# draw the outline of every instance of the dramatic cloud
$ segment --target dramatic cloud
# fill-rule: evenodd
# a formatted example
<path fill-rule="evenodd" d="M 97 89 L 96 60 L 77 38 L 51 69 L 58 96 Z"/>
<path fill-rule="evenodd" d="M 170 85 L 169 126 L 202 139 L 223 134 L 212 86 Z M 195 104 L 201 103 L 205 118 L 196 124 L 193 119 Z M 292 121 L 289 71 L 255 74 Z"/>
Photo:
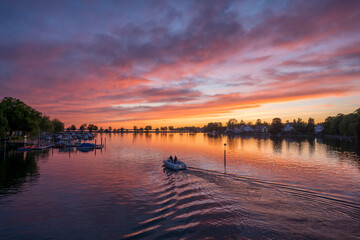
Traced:
<path fill-rule="evenodd" d="M 290 108 L 296 107 L 296 101 L 310 99 L 328 99 L 332 97 L 344 98 L 357 95 L 355 105 L 360 103 L 359 93 L 360 73 L 359 69 L 360 57 L 360 1 L 317 1 L 313 2 L 293 1 L 274 1 L 255 4 L 251 1 L 119 1 L 102 3 L 97 1 L 82 2 L 64 1 L 59 2 L 37 1 L 30 3 L 26 1 L 1 1 L 0 13 L 0 97 L 11 96 L 19 98 L 47 114 L 63 119 L 67 124 L 88 122 L 101 123 L 110 123 L 114 126 L 130 125 L 134 122 L 167 120 L 177 122 L 181 119 L 188 119 L 182 124 L 191 123 L 191 119 L 205 119 L 211 115 L 223 120 L 240 111 L 255 111 L 263 106 L 278 103 L 287 103 Z M 316 105 L 341 109 L 341 105 L 325 101 Z"/>

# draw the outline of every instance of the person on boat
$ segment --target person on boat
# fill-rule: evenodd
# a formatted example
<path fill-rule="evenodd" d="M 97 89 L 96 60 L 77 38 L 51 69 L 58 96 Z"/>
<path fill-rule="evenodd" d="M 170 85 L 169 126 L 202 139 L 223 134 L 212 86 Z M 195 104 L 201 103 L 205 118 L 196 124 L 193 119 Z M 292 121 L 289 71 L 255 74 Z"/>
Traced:
<path fill-rule="evenodd" d="M 173 162 L 173 159 L 172 155 L 170 155 L 169 160 L 171 162 Z"/>
<path fill-rule="evenodd" d="M 174 163 L 177 163 L 177 158 L 175 154 Z"/>

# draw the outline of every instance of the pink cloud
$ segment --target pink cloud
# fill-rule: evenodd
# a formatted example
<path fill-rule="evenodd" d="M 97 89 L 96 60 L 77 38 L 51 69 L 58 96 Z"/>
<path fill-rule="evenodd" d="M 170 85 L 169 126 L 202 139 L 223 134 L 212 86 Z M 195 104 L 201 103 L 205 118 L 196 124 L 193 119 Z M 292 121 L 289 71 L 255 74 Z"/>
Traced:
<path fill-rule="evenodd" d="M 85 120 L 94 122 L 125 121 L 129 119 L 163 119 L 183 117 L 187 118 L 217 114 L 227 115 L 238 109 L 253 109 L 265 104 L 337 96 L 342 96 L 359 91 L 359 73 L 356 69 L 359 63 L 359 38 L 356 34 L 359 28 L 359 1 L 299 2 L 289 2 L 283 9 L 273 10 L 264 9 L 251 17 L 257 20 L 250 27 L 238 20 L 243 18 L 230 2 L 212 4 L 192 2 L 185 6 L 186 12 L 164 3 L 170 10 L 149 9 L 143 16 L 150 16 L 158 12 L 160 17 L 141 22 L 132 20 L 101 25 L 107 31 L 78 33 L 62 38 L 47 38 L 38 33 L 42 38 L 19 38 L 15 41 L 0 41 L 0 97 L 11 96 L 20 98 L 47 114 L 66 120 L 66 124 Z M 323 51 L 317 47 L 334 42 L 331 49 Z"/>

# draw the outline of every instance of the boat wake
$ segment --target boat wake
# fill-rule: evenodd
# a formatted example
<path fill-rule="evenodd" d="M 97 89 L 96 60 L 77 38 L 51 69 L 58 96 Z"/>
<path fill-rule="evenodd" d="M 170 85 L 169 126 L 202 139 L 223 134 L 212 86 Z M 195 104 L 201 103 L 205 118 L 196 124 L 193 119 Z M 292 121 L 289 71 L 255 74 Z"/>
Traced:
<path fill-rule="evenodd" d="M 266 181 L 254 178 L 221 173 L 216 171 L 188 167 L 187 172 L 177 172 L 165 169 L 163 183 L 151 192 L 149 202 L 151 210 L 144 212 L 140 221 L 129 233 L 123 236 L 124 239 L 203 239 L 207 238 L 216 239 L 253 238 L 257 239 L 264 238 L 286 238 L 297 239 L 300 235 L 304 238 L 341 238 L 346 231 L 348 239 L 360 237 L 359 233 L 355 231 L 360 222 L 360 204 L 325 194 L 280 183 Z"/>

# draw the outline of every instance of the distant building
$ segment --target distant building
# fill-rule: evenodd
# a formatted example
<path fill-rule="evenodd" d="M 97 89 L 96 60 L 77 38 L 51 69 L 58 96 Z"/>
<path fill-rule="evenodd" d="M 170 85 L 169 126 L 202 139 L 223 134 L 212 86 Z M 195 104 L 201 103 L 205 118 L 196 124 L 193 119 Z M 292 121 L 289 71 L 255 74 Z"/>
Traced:
<path fill-rule="evenodd" d="M 287 132 L 294 131 L 294 130 L 293 126 L 289 123 L 285 124 L 285 125 L 283 129 L 284 132 Z"/>
<path fill-rule="evenodd" d="M 241 125 L 240 127 L 236 127 L 234 128 L 234 132 L 235 134 L 248 133 L 252 132 L 254 130 L 248 125 Z"/>
<path fill-rule="evenodd" d="M 232 129 L 228 127 L 227 127 L 225 131 L 225 133 L 233 133 L 233 129 Z"/>
<path fill-rule="evenodd" d="M 253 131 L 256 133 L 268 133 L 268 128 L 266 126 L 260 125 L 262 126 L 255 126 L 255 127 Z"/>
<path fill-rule="evenodd" d="M 317 124 L 314 129 L 315 130 L 315 134 L 320 134 L 324 129 L 322 125 L 321 124 Z"/>

